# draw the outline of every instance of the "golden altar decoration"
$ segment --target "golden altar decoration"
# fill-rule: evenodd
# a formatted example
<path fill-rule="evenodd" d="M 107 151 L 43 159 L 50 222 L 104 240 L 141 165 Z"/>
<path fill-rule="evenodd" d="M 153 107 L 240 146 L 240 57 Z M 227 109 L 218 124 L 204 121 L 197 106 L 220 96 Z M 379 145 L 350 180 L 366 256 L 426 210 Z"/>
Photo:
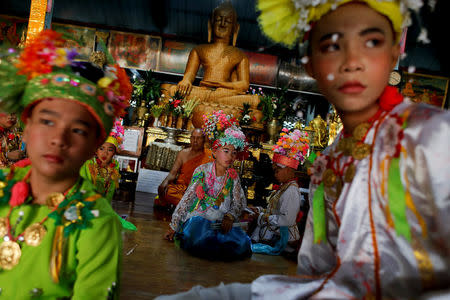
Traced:
<path fill-rule="evenodd" d="M 176 159 L 178 152 L 184 148 L 181 146 L 167 143 L 153 142 L 148 143 L 148 152 L 146 157 L 145 164 L 148 168 L 155 170 L 171 170 L 172 167 Z"/>
<path fill-rule="evenodd" d="M 212 15 L 208 23 L 208 44 L 197 45 L 190 53 L 183 78 L 177 85 L 164 84 L 160 86 L 172 97 L 178 90 L 185 99 L 195 98 L 200 100 L 199 104 L 194 110 L 192 120 L 194 127 L 201 127 L 203 121 L 202 116 L 216 110 L 222 110 L 226 113 L 238 117 L 244 103 L 248 103 L 253 111 L 252 115 L 256 120 L 254 126 L 263 126 L 259 122 L 262 118 L 262 112 L 257 109 L 259 102 L 259 95 L 245 95 L 249 87 L 249 61 L 246 55 L 235 46 L 239 29 L 239 25 L 237 21 L 237 14 L 230 2 L 225 2 L 212 11 Z M 204 68 L 204 76 L 199 86 L 192 86 L 200 66 Z"/>
<path fill-rule="evenodd" d="M 165 140 L 168 136 L 166 132 L 162 129 L 158 127 L 147 127 L 146 132 L 146 146 L 149 146 L 150 143 L 161 140 Z M 177 134 L 176 138 L 175 138 L 177 143 L 184 144 L 189 144 L 190 142 L 190 131 L 181 131 L 181 132 Z"/>

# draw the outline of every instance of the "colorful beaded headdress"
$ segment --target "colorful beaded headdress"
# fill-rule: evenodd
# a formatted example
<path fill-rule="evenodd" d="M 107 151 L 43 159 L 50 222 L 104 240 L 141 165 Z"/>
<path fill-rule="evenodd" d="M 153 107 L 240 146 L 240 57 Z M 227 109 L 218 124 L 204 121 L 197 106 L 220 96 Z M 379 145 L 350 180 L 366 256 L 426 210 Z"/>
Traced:
<path fill-rule="evenodd" d="M 211 143 L 213 149 L 216 149 L 221 146 L 229 145 L 233 145 L 237 151 L 245 151 L 248 146 L 245 135 L 244 134 L 238 125 L 239 124 L 238 120 L 231 115 L 227 115 L 221 110 L 219 111 L 215 111 L 208 115 L 203 115 L 204 122 L 203 129 L 204 133 Z"/>
<path fill-rule="evenodd" d="M 284 128 L 281 133 L 279 139 L 275 145 L 272 150 L 274 151 L 273 162 L 279 164 L 296 169 L 297 169 L 300 163 L 303 163 L 308 153 L 309 145 L 308 134 L 297 129 L 289 133 L 288 129 Z"/>
<path fill-rule="evenodd" d="M 124 128 L 122 125 L 122 119 L 120 118 L 115 120 L 114 125 L 110 133 L 110 134 L 106 140 L 105 143 L 109 143 L 113 144 L 116 148 L 116 150 L 123 149 L 123 144 L 122 146 L 124 134 Z"/>
<path fill-rule="evenodd" d="M 411 22 L 410 18 L 409 9 L 418 11 L 422 5 L 422 0 L 258 0 L 257 8 L 261 13 L 258 19 L 263 32 L 274 41 L 290 47 L 294 46 L 297 41 L 303 39 L 306 32 L 310 31 L 312 23 L 321 19 L 325 14 L 343 4 L 354 1 L 363 2 L 390 20 L 398 40 L 400 39 L 403 27 L 409 26 Z"/>
<path fill-rule="evenodd" d="M 75 101 L 82 105 L 90 112 L 97 122 L 101 130 L 99 140 L 104 141 L 112 127 L 115 117 L 123 115 L 131 97 L 132 87 L 124 69 L 117 65 L 107 68 L 103 77 L 97 82 L 93 82 L 81 76 L 72 70 L 72 66 L 81 65 L 73 60 L 78 53 L 72 49 L 63 48 L 65 41 L 60 33 L 50 30 L 44 30 L 19 53 L 13 49 L 9 49 L 7 55 L 0 56 L 0 105 L 4 110 L 21 113 L 21 118 L 25 123 L 33 108 L 40 100 L 54 98 L 62 98 Z"/>

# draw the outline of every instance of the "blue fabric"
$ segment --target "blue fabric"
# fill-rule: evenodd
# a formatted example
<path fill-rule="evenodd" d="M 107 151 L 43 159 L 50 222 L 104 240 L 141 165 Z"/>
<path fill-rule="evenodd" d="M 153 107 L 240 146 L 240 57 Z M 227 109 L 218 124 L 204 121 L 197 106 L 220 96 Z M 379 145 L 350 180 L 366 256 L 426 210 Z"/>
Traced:
<path fill-rule="evenodd" d="M 281 226 L 280 229 L 280 238 L 275 244 L 273 247 L 269 245 L 261 243 L 255 243 L 251 245 L 251 250 L 252 248 L 253 253 L 256 253 L 272 255 L 280 255 L 284 249 L 285 249 L 288 242 L 289 236 L 288 226 Z"/>
<path fill-rule="evenodd" d="M 182 231 L 177 233 L 176 237 L 180 242 L 180 247 L 193 255 L 209 259 L 218 260 L 233 260 L 246 258 L 251 256 L 251 243 L 250 239 L 244 231 L 239 227 L 233 227 L 227 234 L 223 234 L 219 228 L 215 230 L 211 228 L 212 222 L 200 216 L 196 216 L 189 219 L 183 224 Z"/>

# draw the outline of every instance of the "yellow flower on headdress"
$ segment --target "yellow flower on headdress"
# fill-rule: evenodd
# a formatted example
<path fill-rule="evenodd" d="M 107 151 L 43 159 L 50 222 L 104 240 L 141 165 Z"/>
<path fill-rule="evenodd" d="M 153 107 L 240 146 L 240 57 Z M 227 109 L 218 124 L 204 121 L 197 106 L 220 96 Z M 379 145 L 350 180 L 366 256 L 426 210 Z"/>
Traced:
<path fill-rule="evenodd" d="M 303 38 L 303 35 L 311 29 L 311 23 L 318 21 L 326 14 L 339 6 L 352 1 L 357 1 L 364 2 L 376 11 L 385 16 L 391 21 L 398 41 L 401 37 L 402 27 L 408 26 L 410 22 L 408 9 L 418 10 L 422 5 L 422 0 L 258 0 L 257 5 L 257 9 L 261 12 L 258 20 L 262 30 L 269 38 L 276 42 L 290 47 L 294 46 L 298 40 Z"/>
<path fill-rule="evenodd" d="M 113 80 L 112 78 L 108 77 L 104 77 L 100 79 L 97 83 L 97 85 L 101 88 L 106 88 L 110 85 Z"/>

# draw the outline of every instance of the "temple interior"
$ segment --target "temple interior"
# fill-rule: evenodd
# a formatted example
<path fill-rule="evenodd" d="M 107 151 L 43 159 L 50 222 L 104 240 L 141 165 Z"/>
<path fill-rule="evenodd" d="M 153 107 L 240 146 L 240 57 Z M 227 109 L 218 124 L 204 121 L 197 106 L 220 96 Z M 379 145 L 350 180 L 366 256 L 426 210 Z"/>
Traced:
<path fill-rule="evenodd" d="M 89 63 L 101 69 L 114 60 L 128 74 L 132 89 L 130 103 L 119 123 L 123 131 L 121 145 L 116 145 L 113 161 L 117 164 L 116 185 L 109 199 L 113 209 L 121 218 L 137 229 L 122 231 L 123 246 L 120 285 L 120 299 L 152 299 L 160 295 L 184 292 L 197 285 L 209 287 L 236 282 L 249 283 L 266 274 L 297 275 L 297 254 L 301 248 L 308 216 L 311 212 L 310 184 L 316 184 L 309 169 L 325 149 L 344 136 L 340 113 L 320 92 L 317 82 L 307 71 L 309 44 L 297 43 L 290 47 L 274 41 L 265 35 L 258 19 L 257 0 L 167 0 L 101 1 L 35 0 L 26 1 L 2 0 L 0 4 L 0 46 L 24 48 L 35 33 L 50 28 L 67 36 L 66 46 L 77 50 L 79 63 Z M 222 230 L 228 216 L 231 225 L 227 230 L 240 230 L 251 244 L 268 244 L 269 250 L 255 251 L 231 262 L 198 257 L 181 249 L 178 232 L 173 226 L 172 215 L 189 187 L 196 167 L 218 161 L 216 149 L 225 146 L 208 137 L 208 129 L 202 129 L 199 143 L 196 138 L 196 129 L 207 127 L 208 116 L 220 117 L 219 112 L 235 118 L 231 122 L 240 128 L 234 137 L 242 133 L 248 143 L 240 148 L 233 143 L 236 157 L 225 170 L 220 192 L 210 206 L 219 209 L 227 200 L 231 189 L 227 180 L 237 180 L 229 169 L 236 171 L 242 190 L 232 192 L 246 202 L 237 215 L 223 211 L 217 226 Z M 425 8 L 420 17 L 413 16 L 413 25 L 401 33 L 400 41 L 401 55 L 390 75 L 388 84 L 414 103 L 424 103 L 441 110 L 449 110 L 450 57 L 444 32 L 448 29 L 449 0 L 438 0 L 436 10 Z M 295 186 L 295 204 L 288 209 L 293 214 L 285 232 L 282 249 L 277 249 L 279 242 L 272 236 L 266 239 L 267 229 L 254 228 L 265 220 L 269 225 L 270 213 L 281 199 L 278 191 L 286 192 L 290 183 Z M 343 170 L 355 160 L 364 160 L 372 151 L 367 143 L 360 153 L 361 157 L 346 161 L 343 167 L 328 177 L 330 184 L 323 182 L 321 192 L 339 197 L 356 172 L 355 167 Z M 359 136 L 342 147 L 342 155 L 353 155 L 352 150 L 366 138 L 371 125 Z M 281 183 L 276 174 L 288 169 L 296 174 Z M 428 25 L 428 43 L 423 43 L 421 26 Z M 407 201 L 409 219 L 418 214 Z M 190 217 L 203 204 L 189 206 Z M 298 144 L 286 142 L 295 131 Z M 340 225 L 335 203 L 331 210 Z M 397 220 L 386 217 L 392 229 Z M 211 179 L 207 183 L 212 190 L 217 181 Z M 424 226 L 424 221 L 417 216 L 419 224 L 413 228 Z M 97 171 L 109 175 L 108 167 Z M 196 189 L 195 198 L 205 192 Z M 421 261 L 416 264 L 422 267 L 429 261 Z M 363 299 L 376 299 L 368 293 Z M 278 231 L 274 236 L 281 237 L 280 225 Z M 389 166 L 378 162 L 383 170 Z M 12 165 L 11 160 L 0 167 Z M 251 217 L 258 210 L 256 220 Z M 335 78 L 329 74 L 329 82 Z"/>

